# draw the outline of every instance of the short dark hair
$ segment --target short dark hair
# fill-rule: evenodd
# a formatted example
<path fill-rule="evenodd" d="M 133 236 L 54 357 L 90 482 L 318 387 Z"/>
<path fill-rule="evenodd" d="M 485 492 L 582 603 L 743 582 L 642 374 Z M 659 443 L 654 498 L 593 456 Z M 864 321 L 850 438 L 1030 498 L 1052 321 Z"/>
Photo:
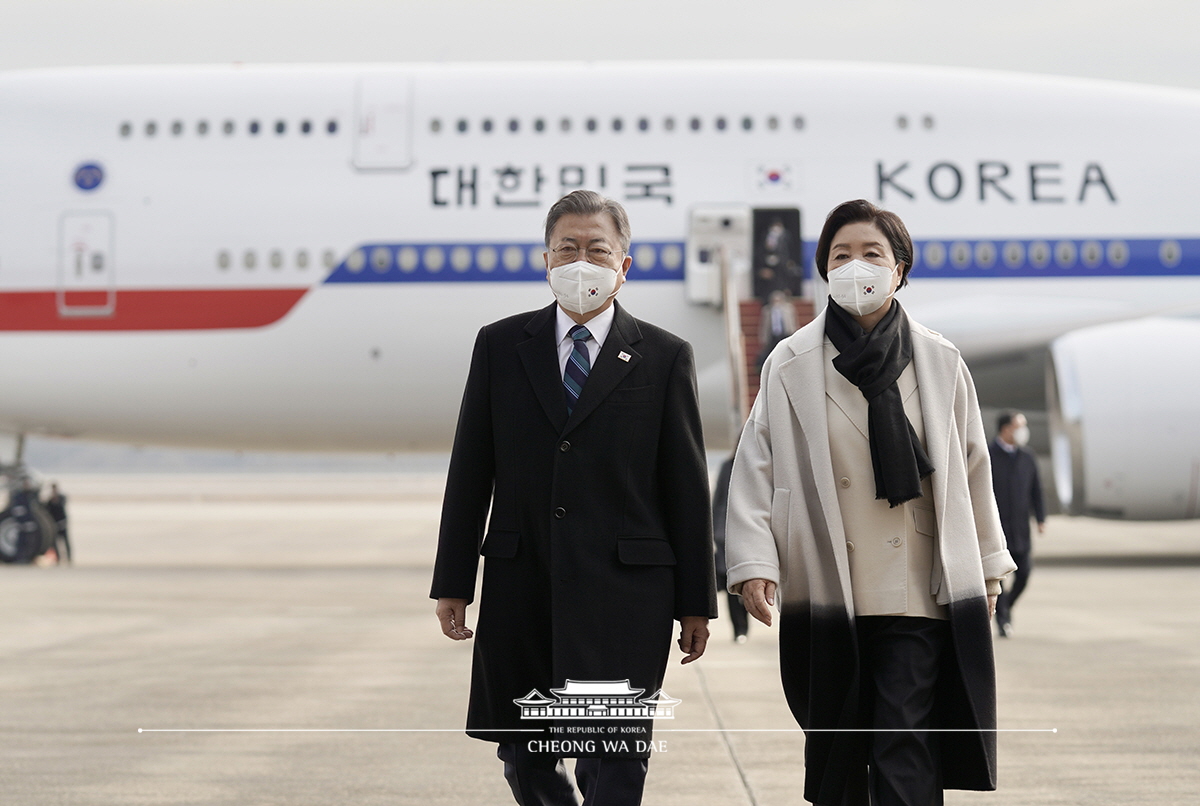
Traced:
<path fill-rule="evenodd" d="M 1015 420 L 1015 418 L 1021 414 L 1021 412 L 1014 410 L 1005 410 L 998 415 L 997 422 L 997 432 L 1001 431 Z"/>
<path fill-rule="evenodd" d="M 631 230 L 627 214 L 620 203 L 589 190 L 576 190 L 562 197 L 550 208 L 545 221 L 545 245 L 549 248 L 551 235 L 559 219 L 565 215 L 578 215 L 589 216 L 604 213 L 610 215 L 617 231 L 622 251 L 627 254 L 630 248 Z"/>
<path fill-rule="evenodd" d="M 863 199 L 841 203 L 829 213 L 817 243 L 815 259 L 817 269 L 822 279 L 827 280 L 827 267 L 833 239 L 841 228 L 849 224 L 863 222 L 875 225 L 885 236 L 901 269 L 900 287 L 907 285 L 907 277 L 912 267 L 914 249 L 911 238 L 901 219 L 894 213 L 883 209 Z"/>

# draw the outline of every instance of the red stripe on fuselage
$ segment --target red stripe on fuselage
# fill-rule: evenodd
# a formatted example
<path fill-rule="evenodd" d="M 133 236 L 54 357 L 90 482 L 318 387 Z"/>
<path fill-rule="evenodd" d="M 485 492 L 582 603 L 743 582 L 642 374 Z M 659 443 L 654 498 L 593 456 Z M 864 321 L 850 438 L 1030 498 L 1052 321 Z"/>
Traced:
<path fill-rule="evenodd" d="M 215 289 L 119 290 L 112 292 L 72 292 L 62 295 L 54 291 L 0 291 L 0 331 L 109 331 L 200 330 L 262 327 L 278 321 L 292 309 L 307 292 L 307 288 Z"/>

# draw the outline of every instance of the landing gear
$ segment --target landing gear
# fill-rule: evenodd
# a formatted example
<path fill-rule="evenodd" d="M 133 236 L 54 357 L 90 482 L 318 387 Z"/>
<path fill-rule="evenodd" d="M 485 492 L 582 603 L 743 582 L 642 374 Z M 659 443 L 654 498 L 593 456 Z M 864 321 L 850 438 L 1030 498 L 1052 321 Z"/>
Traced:
<path fill-rule="evenodd" d="M 23 462 L 23 435 L 16 435 L 12 442 L 12 452 L 0 466 L 0 473 L 5 478 L 8 502 L 0 514 L 0 562 L 14 564 L 29 564 L 55 546 L 58 529 L 57 524 L 42 504 L 39 497 L 40 486 L 34 482 Z"/>

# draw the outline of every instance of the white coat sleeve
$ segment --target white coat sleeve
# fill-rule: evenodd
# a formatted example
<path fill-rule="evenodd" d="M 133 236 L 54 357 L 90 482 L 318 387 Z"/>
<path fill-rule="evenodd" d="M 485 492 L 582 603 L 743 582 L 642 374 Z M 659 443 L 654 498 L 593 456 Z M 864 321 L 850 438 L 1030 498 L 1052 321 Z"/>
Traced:
<path fill-rule="evenodd" d="M 967 388 L 968 402 L 968 421 L 966 429 L 966 455 L 969 491 L 985 580 L 988 584 L 988 592 L 992 593 L 998 585 L 998 581 L 1016 569 L 1016 565 L 1007 549 L 994 494 L 989 451 L 973 382 L 964 362 L 960 368 Z"/>

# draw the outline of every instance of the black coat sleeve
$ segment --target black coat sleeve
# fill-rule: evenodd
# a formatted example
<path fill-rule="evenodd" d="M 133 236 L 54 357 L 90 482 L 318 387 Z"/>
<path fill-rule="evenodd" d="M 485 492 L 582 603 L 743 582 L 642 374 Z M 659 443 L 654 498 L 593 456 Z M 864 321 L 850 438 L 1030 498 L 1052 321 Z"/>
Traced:
<path fill-rule="evenodd" d="M 692 349 L 685 342 L 678 352 L 668 380 L 658 456 L 659 482 L 667 520 L 668 535 L 676 557 L 675 576 L 675 619 L 685 616 L 717 617 L 716 605 L 712 523 L 707 466 L 704 448 Z"/>
<path fill-rule="evenodd" d="M 494 485 L 495 471 L 487 332 L 485 327 L 477 336 L 453 445 L 444 498 L 430 598 L 461 598 L 473 602 L 481 546 Z"/>

